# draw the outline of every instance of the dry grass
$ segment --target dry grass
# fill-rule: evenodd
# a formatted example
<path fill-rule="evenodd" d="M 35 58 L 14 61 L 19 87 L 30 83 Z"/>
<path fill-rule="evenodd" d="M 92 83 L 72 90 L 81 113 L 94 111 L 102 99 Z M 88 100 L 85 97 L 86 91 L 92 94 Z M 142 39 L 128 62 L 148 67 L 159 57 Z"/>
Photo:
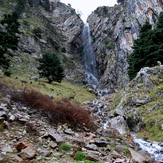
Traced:
<path fill-rule="evenodd" d="M 94 128 L 93 119 L 90 114 L 89 111 L 83 108 L 78 104 L 74 104 L 72 103 L 67 99 L 63 99 L 59 101 L 53 101 L 50 97 L 46 96 L 35 90 L 31 90 L 26 88 L 23 89 L 25 90 L 19 90 L 12 88 L 7 87 L 5 84 L 0 83 L 0 93 L 2 93 L 4 95 L 9 95 L 11 96 L 11 100 L 16 102 L 20 102 L 31 108 L 41 110 L 45 112 L 48 117 L 50 121 L 56 124 L 61 123 L 66 123 L 71 124 L 72 127 L 76 127 L 78 126 L 82 127 L 84 126 L 88 128 L 92 129 Z"/>

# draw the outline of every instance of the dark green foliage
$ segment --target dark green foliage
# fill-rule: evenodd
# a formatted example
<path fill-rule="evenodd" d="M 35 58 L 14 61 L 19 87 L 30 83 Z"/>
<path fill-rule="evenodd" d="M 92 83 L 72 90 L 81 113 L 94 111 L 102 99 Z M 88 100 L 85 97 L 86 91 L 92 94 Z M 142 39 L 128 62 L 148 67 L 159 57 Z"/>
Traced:
<path fill-rule="evenodd" d="M 2 19 L 0 23 L 5 27 L 5 31 L 0 31 L 0 62 L 0 66 L 6 69 L 10 66 L 9 65 L 10 57 L 12 57 L 12 54 L 9 49 L 13 50 L 17 50 L 19 38 L 20 37 L 16 34 L 20 33 L 19 30 L 19 25 L 20 25 L 18 21 L 18 16 L 16 12 L 11 13 L 13 14 L 5 14 L 3 19 Z"/>
<path fill-rule="evenodd" d="M 65 151 L 67 151 L 71 150 L 72 147 L 70 145 L 62 143 L 59 148 Z"/>
<path fill-rule="evenodd" d="M 126 21 L 123 17 L 122 22 L 126 22 Z"/>
<path fill-rule="evenodd" d="M 163 12 L 161 12 L 159 16 L 157 25 L 157 29 L 163 29 Z"/>
<path fill-rule="evenodd" d="M 106 6 L 103 6 L 103 13 L 106 14 L 107 14 L 108 10 Z"/>
<path fill-rule="evenodd" d="M 4 24 L 5 30 L 6 28 L 7 33 L 12 34 L 16 35 L 14 34 L 19 33 L 20 33 L 18 28 L 19 28 L 20 23 L 18 22 L 18 18 L 19 18 L 17 13 L 15 12 L 11 13 L 13 14 L 6 14 L 4 15 L 4 19 L 0 21 L 2 22 L 0 22 L 3 26 Z"/>
<path fill-rule="evenodd" d="M 78 161 L 83 161 L 85 159 L 86 155 L 86 154 L 81 151 L 77 151 L 75 155 L 75 159 Z"/>
<path fill-rule="evenodd" d="M 50 5 L 49 0 L 44 0 L 44 4 L 43 5 L 45 9 L 45 10 L 50 11 Z"/>
<path fill-rule="evenodd" d="M 42 38 L 41 33 L 42 35 L 42 30 L 38 27 L 39 28 L 35 28 L 32 30 L 32 34 L 33 33 L 35 38 Z"/>
<path fill-rule="evenodd" d="M 60 50 L 64 53 L 66 52 L 66 48 L 64 47 Z"/>
<path fill-rule="evenodd" d="M 12 73 L 8 68 L 4 73 L 4 75 L 9 77 L 13 74 Z"/>
<path fill-rule="evenodd" d="M 24 13 L 26 2 L 26 0 L 17 0 L 17 4 L 15 8 L 15 11 L 19 17 L 22 13 L 23 11 Z"/>
<path fill-rule="evenodd" d="M 109 44 L 107 47 L 108 50 L 110 50 L 114 48 L 114 45 L 113 44 Z"/>
<path fill-rule="evenodd" d="M 125 0 L 117 0 L 117 3 L 120 4 L 124 4 Z"/>
<path fill-rule="evenodd" d="M 141 29 L 139 38 L 136 40 L 135 41 L 133 48 L 133 53 L 128 56 L 128 64 L 129 62 L 128 72 L 130 79 L 133 79 L 136 75 L 139 70 L 144 67 L 149 67 L 157 65 L 157 61 L 159 61 L 163 62 L 163 40 L 163 14 L 161 13 L 158 20 L 159 20 L 157 24 L 157 28 L 153 30 L 151 29 L 151 25 L 147 22 L 145 23 Z"/>
<path fill-rule="evenodd" d="M 53 81 L 59 82 L 59 84 L 64 77 L 64 69 L 58 57 L 57 56 L 57 55 L 49 53 L 45 53 L 47 54 L 44 54 L 42 58 L 39 59 L 40 64 L 38 68 L 40 77 L 44 77 L 48 79 L 49 83 L 51 83 Z"/>

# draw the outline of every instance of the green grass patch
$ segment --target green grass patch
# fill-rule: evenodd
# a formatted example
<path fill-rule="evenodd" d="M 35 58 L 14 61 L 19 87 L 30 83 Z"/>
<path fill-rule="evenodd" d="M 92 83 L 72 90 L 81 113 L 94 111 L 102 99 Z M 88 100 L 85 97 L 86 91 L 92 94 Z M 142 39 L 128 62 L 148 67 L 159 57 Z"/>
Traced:
<path fill-rule="evenodd" d="M 75 160 L 79 161 L 83 161 L 85 159 L 86 155 L 85 153 L 81 151 L 77 151 L 75 155 Z"/>
<path fill-rule="evenodd" d="M 25 76 L 13 74 L 11 77 L 4 77 L 0 80 L 10 86 L 15 88 L 16 89 L 21 89 L 28 88 L 37 90 L 43 94 L 52 96 L 55 101 L 62 100 L 60 99 L 67 98 L 74 102 L 78 103 L 82 103 L 86 101 L 93 100 L 95 97 L 95 95 L 87 91 L 88 90 L 84 88 L 79 86 L 73 85 L 63 81 L 63 82 L 60 83 L 54 82 L 50 84 L 45 80 L 41 79 L 38 80 L 40 81 L 30 80 L 31 79 L 27 76 Z M 22 84 L 21 79 L 23 79 L 27 81 L 27 83 L 23 83 Z"/>
<path fill-rule="evenodd" d="M 62 143 L 59 148 L 65 151 L 70 151 L 72 148 L 70 145 Z"/>
<path fill-rule="evenodd" d="M 110 147 L 114 148 L 115 146 L 115 144 L 109 144 Z"/>

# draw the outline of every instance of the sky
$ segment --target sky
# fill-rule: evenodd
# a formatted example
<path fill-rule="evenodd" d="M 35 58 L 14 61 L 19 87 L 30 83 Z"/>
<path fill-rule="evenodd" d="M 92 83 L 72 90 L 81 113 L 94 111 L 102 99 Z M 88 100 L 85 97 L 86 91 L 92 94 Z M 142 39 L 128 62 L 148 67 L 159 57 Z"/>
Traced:
<path fill-rule="evenodd" d="M 62 2 L 66 4 L 71 4 L 71 7 L 75 9 L 78 13 L 79 10 L 79 14 L 81 11 L 81 18 L 85 23 L 88 16 L 89 15 L 90 15 L 92 11 L 94 11 L 97 7 L 102 6 L 110 6 L 110 7 L 117 3 L 117 0 L 59 0 Z"/>

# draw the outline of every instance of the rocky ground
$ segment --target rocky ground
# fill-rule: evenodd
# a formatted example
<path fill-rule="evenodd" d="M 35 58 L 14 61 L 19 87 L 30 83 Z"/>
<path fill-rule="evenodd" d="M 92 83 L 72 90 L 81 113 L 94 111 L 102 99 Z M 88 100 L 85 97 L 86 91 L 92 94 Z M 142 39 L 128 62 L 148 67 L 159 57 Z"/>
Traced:
<path fill-rule="evenodd" d="M 36 110 L 31 109 L 19 104 L 11 102 L 6 98 L 1 98 L 0 101 L 0 151 L 0 163 L 11 163 L 20 162 L 27 163 L 25 162 L 36 163 L 40 162 L 43 163 L 60 163 L 83 162 L 88 162 L 113 163 L 126 163 L 145 162 L 149 162 L 153 163 L 155 161 L 150 158 L 148 154 L 144 153 L 137 152 L 137 146 L 133 143 L 131 135 L 125 136 L 121 136 L 117 130 L 112 128 L 108 128 L 105 130 L 99 126 L 99 127 L 94 133 L 87 129 L 84 131 L 79 128 L 74 131 L 69 124 L 61 124 L 59 125 L 51 124 L 48 119 L 43 112 Z M 79 159 L 79 155 L 83 155 L 84 152 L 84 158 Z"/>

